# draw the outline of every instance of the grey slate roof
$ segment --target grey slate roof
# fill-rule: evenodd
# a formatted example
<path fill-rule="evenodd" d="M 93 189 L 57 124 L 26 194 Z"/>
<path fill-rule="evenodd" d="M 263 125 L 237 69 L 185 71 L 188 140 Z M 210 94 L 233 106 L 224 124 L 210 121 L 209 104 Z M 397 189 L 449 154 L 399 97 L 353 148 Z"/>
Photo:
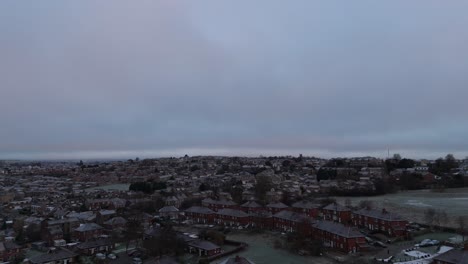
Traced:
<path fill-rule="evenodd" d="M 69 250 L 63 248 L 59 248 L 55 250 L 55 251 L 35 256 L 30 258 L 31 263 L 35 264 L 39 264 L 52 262 L 65 259 L 72 258 L 77 256 L 77 254 Z"/>
<path fill-rule="evenodd" d="M 49 226 L 54 225 L 69 223 L 79 222 L 80 221 L 76 218 L 63 218 L 65 219 L 51 220 L 47 221 L 47 223 Z"/>
<path fill-rule="evenodd" d="M 4 247 L 5 249 L 10 250 L 23 248 L 14 242 L 10 241 L 5 241 L 4 243 L 3 241 Z"/>
<path fill-rule="evenodd" d="M 240 210 L 233 209 L 229 209 L 225 208 L 227 209 L 222 209 L 217 212 L 218 215 L 222 215 L 238 217 L 248 217 L 248 214 Z"/>
<path fill-rule="evenodd" d="M 122 217 L 114 217 L 108 220 L 109 221 L 104 222 L 104 224 L 109 225 L 115 225 L 122 224 L 123 225 L 127 223 L 127 220 Z"/>
<path fill-rule="evenodd" d="M 403 221 L 406 220 L 399 215 L 382 210 L 377 210 L 369 209 L 363 208 L 365 209 L 358 210 L 353 212 L 353 214 L 365 216 L 388 221 Z"/>
<path fill-rule="evenodd" d="M 292 207 L 296 208 L 307 209 L 311 209 L 318 208 L 321 206 L 317 204 L 309 201 L 307 201 L 301 200 L 303 201 L 299 201 L 293 204 L 292 203 Z"/>
<path fill-rule="evenodd" d="M 164 206 L 166 207 L 161 207 L 163 208 L 159 209 L 160 214 L 162 211 L 163 213 L 165 212 L 169 213 L 167 212 L 177 212 L 180 210 L 173 206 Z"/>
<path fill-rule="evenodd" d="M 262 206 L 255 201 L 249 201 L 241 205 L 242 207 L 255 208 L 261 208 Z"/>
<path fill-rule="evenodd" d="M 279 202 L 277 203 L 271 203 L 267 205 L 267 207 L 272 208 L 288 208 L 288 206 L 283 203 Z"/>
<path fill-rule="evenodd" d="M 343 237 L 350 238 L 360 237 L 364 237 L 364 235 L 362 234 L 356 229 L 350 226 L 346 226 L 342 224 L 330 221 L 319 221 L 313 226 L 316 228 L 320 230 L 326 231 L 330 233 L 338 235 Z"/>
<path fill-rule="evenodd" d="M 79 226 L 79 227 L 75 229 L 75 231 L 82 232 L 92 231 L 102 229 L 104 228 L 95 223 L 86 223 Z"/>
<path fill-rule="evenodd" d="M 112 244 L 113 243 L 109 240 L 105 239 L 99 239 L 101 240 L 90 241 L 81 243 L 77 245 L 77 248 L 80 249 L 87 249 L 94 248 L 102 246 L 111 246 Z"/>
<path fill-rule="evenodd" d="M 273 216 L 271 212 L 265 211 L 260 211 L 256 212 L 253 212 L 249 213 L 249 216 L 255 217 L 268 218 L 269 218 Z"/>
<path fill-rule="evenodd" d="M 350 209 L 346 207 L 336 203 L 333 203 L 328 205 L 323 208 L 324 210 L 341 211 L 351 211 Z"/>
<path fill-rule="evenodd" d="M 229 200 L 214 200 L 210 198 L 205 198 L 207 199 L 202 200 L 202 204 L 206 203 L 209 204 L 215 204 L 229 206 L 238 205 L 234 202 Z"/>
<path fill-rule="evenodd" d="M 187 245 L 198 248 L 205 250 L 213 250 L 219 248 L 221 248 L 220 247 L 208 241 L 202 240 L 194 240 L 187 243 L 189 244 Z"/>
<path fill-rule="evenodd" d="M 204 207 L 197 206 L 193 206 L 185 210 L 185 212 L 197 213 L 204 214 L 214 214 L 214 210 L 213 212 L 211 209 Z"/>
<path fill-rule="evenodd" d="M 441 261 L 452 264 L 468 264 L 468 251 L 464 250 L 453 249 L 440 255 L 434 258 L 435 261 Z"/>
<path fill-rule="evenodd" d="M 304 215 L 296 213 L 297 212 L 287 211 L 282 211 L 273 215 L 273 217 L 290 221 L 298 222 L 305 221 L 311 221 L 313 220 L 308 217 L 305 217 Z"/>

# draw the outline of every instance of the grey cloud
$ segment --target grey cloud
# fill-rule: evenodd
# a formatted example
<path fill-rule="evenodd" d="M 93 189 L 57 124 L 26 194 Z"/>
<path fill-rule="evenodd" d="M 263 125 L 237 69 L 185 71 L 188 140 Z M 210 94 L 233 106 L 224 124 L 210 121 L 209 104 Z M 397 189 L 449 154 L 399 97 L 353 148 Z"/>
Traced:
<path fill-rule="evenodd" d="M 333 1 L 298 1 L 289 2 L 279 1 L 152 1 L 82 1 L 71 3 L 43 1 L 28 4 L 17 1 L 2 1 L 0 9 L 0 158 L 111 157 L 178 154 L 185 152 L 205 154 L 292 154 L 303 153 L 332 156 L 366 154 L 385 155 L 387 148 L 409 155 L 436 157 L 448 152 L 468 155 L 466 115 L 468 92 L 468 34 L 465 2 L 410 1 L 340 3 Z"/>

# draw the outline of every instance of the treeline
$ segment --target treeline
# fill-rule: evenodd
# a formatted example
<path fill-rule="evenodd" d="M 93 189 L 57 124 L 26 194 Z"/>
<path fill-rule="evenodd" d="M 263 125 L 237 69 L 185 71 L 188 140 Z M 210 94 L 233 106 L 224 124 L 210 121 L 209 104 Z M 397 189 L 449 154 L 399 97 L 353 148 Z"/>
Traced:
<path fill-rule="evenodd" d="M 130 184 L 129 190 L 132 191 L 140 191 L 146 194 L 150 194 L 154 193 L 154 191 L 158 190 L 162 190 L 167 188 L 167 186 L 166 182 L 161 181 L 155 182 L 148 181 L 146 182 L 137 182 Z"/>

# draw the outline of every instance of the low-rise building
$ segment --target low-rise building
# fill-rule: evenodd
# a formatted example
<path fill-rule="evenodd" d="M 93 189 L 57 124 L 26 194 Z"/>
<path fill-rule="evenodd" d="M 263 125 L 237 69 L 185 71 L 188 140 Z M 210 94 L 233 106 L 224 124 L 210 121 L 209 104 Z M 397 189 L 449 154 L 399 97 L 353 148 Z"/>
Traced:
<path fill-rule="evenodd" d="M 215 221 L 217 224 L 231 226 L 244 226 L 248 225 L 249 221 L 249 215 L 243 211 L 239 210 L 226 208 L 227 209 L 221 209 L 217 212 L 216 213 L 215 217 L 216 217 Z"/>
<path fill-rule="evenodd" d="M 353 227 L 330 221 L 320 221 L 313 225 L 313 236 L 317 239 L 323 242 L 324 246 L 332 248 L 348 253 L 353 253 L 361 251 L 366 251 L 368 248 L 364 235 L 359 232 L 355 227 Z"/>
<path fill-rule="evenodd" d="M 352 215 L 352 221 L 354 225 L 367 228 L 371 231 L 379 231 L 387 234 L 390 236 L 397 236 L 402 237 L 407 235 L 406 228 L 409 222 L 400 216 L 400 215 L 389 212 L 385 209 L 380 210 L 376 210 L 365 208 L 360 210 L 354 211 Z"/>
<path fill-rule="evenodd" d="M 192 240 L 187 243 L 189 250 L 190 253 L 197 253 L 199 257 L 204 256 L 212 256 L 221 253 L 221 249 L 219 246 L 208 241 L 202 240 L 197 240 L 199 239 L 195 240 Z"/>
<path fill-rule="evenodd" d="M 31 264 L 67 264 L 76 263 L 77 254 L 67 249 L 63 248 L 51 248 L 47 253 L 41 254 L 30 258 L 29 260 Z"/>
<path fill-rule="evenodd" d="M 193 222 L 206 224 L 215 222 L 214 221 L 215 216 L 215 212 L 209 208 L 197 206 L 193 206 L 185 210 L 185 217 L 188 219 L 193 221 Z"/>
<path fill-rule="evenodd" d="M 103 234 L 103 230 L 105 229 L 101 226 L 97 224 L 93 223 L 84 223 L 86 224 L 81 224 L 79 227 L 74 230 L 74 238 L 75 238 L 82 242 L 97 238 L 98 237 Z"/>
<path fill-rule="evenodd" d="M 110 240 L 104 239 L 98 239 L 100 240 L 89 241 L 81 243 L 76 246 L 76 248 L 80 254 L 91 256 L 96 254 L 97 253 L 107 253 L 111 252 L 114 248 L 114 242 L 113 244 Z"/>
<path fill-rule="evenodd" d="M 322 213 L 324 220 L 333 221 L 340 223 L 344 223 L 346 224 L 350 222 L 351 220 L 351 211 L 350 209 L 346 207 L 336 203 L 333 203 L 326 206 L 322 209 Z"/>
<path fill-rule="evenodd" d="M 298 213 L 314 218 L 318 217 L 320 210 L 320 205 L 317 204 L 309 201 L 306 201 L 302 200 L 292 204 L 292 208 L 294 212 Z"/>

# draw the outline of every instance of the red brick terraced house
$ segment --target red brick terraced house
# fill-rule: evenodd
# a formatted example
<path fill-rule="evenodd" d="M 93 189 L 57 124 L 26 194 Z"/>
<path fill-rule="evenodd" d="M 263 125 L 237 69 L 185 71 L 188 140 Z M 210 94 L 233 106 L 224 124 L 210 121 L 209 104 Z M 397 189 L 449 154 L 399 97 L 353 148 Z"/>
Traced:
<path fill-rule="evenodd" d="M 6 242 L 0 242 L 0 261 L 4 261 L 6 262 L 14 260 L 15 258 L 21 254 L 22 248 L 22 247 L 13 242 L 9 241 L 4 241 Z"/>
<path fill-rule="evenodd" d="M 42 231 L 42 239 L 48 243 L 50 245 L 54 245 L 54 241 L 58 240 L 62 240 L 64 237 L 64 235 L 61 227 L 57 225 L 53 226 L 51 226 Z"/>
<path fill-rule="evenodd" d="M 290 209 L 289 206 L 288 206 L 283 203 L 279 202 L 277 203 L 271 203 L 266 206 L 268 211 L 273 214 L 275 214 L 279 212 L 284 210 L 288 210 Z"/>
<path fill-rule="evenodd" d="M 76 248 L 81 254 L 90 256 L 94 255 L 98 253 L 110 253 L 114 248 L 114 242 L 113 244 L 110 240 L 104 239 L 98 239 L 100 240 L 89 241 L 81 243 L 76 246 Z"/>
<path fill-rule="evenodd" d="M 310 217 L 291 211 L 281 211 L 273 215 L 273 225 L 274 229 L 280 230 L 286 232 L 304 232 L 310 236 L 312 229 L 311 227 L 314 221 Z"/>
<path fill-rule="evenodd" d="M 270 212 L 264 211 L 260 211 L 256 212 L 253 212 L 249 213 L 249 227 L 253 228 L 266 229 L 268 230 L 273 228 L 273 220 L 272 215 Z"/>
<path fill-rule="evenodd" d="M 352 217 L 353 224 L 357 226 L 364 227 L 371 231 L 379 231 L 393 237 L 403 237 L 407 235 L 406 226 L 408 225 L 408 221 L 396 214 L 388 212 L 386 209 L 376 210 L 366 208 L 353 212 Z"/>
<path fill-rule="evenodd" d="M 53 245 L 53 241 L 59 239 L 70 238 L 73 232 L 73 230 L 79 226 L 79 220 L 76 218 L 66 218 L 64 219 L 52 220 L 46 219 L 41 222 L 41 233 L 42 239 L 46 241 L 51 245 Z"/>
<path fill-rule="evenodd" d="M 337 223 L 342 223 L 347 224 L 351 222 L 351 218 L 352 213 L 350 209 L 346 207 L 336 203 L 332 203 L 324 207 L 322 210 L 323 219 L 325 220 L 339 222 Z"/>
<path fill-rule="evenodd" d="M 92 239 L 94 239 L 102 235 L 104 230 L 105 229 L 101 226 L 97 224 L 93 223 L 84 223 L 86 224 L 82 224 L 77 228 L 75 229 L 73 234 L 76 239 L 83 242 L 88 241 Z"/>
<path fill-rule="evenodd" d="M 207 207 L 216 212 L 216 211 L 227 208 L 234 209 L 238 209 L 239 207 L 235 202 L 228 200 L 214 200 L 210 198 L 205 198 L 207 199 L 202 200 L 202 206 Z"/>
<path fill-rule="evenodd" d="M 258 212 L 266 211 L 266 208 L 265 208 L 261 205 L 255 201 L 249 201 L 241 205 L 241 210 L 242 210 L 247 213 L 251 213 Z"/>
<path fill-rule="evenodd" d="M 127 220 L 122 217 L 118 216 L 116 217 L 114 217 L 104 222 L 103 225 L 106 229 L 111 230 L 122 229 L 126 226 L 127 222 Z"/>
<path fill-rule="evenodd" d="M 347 226 L 336 222 L 328 221 L 319 221 L 313 225 L 313 237 L 317 239 L 322 241 L 326 247 L 336 249 L 346 253 L 353 253 L 368 250 L 368 246 L 365 239 L 365 236 L 358 231 L 355 227 Z"/>
<path fill-rule="evenodd" d="M 233 226 L 247 226 L 249 223 L 249 215 L 243 211 L 234 209 L 228 209 L 222 209 L 217 212 L 216 213 L 215 218 L 215 222 L 220 225 Z"/>
<path fill-rule="evenodd" d="M 201 223 L 206 224 L 213 223 L 215 218 L 215 212 L 207 207 L 194 206 L 185 210 L 185 217 L 190 220 L 191 220 L 196 223 Z"/>
<path fill-rule="evenodd" d="M 292 207 L 293 211 L 313 218 L 317 218 L 319 214 L 320 210 L 320 205 L 317 204 L 309 201 L 305 201 L 303 200 L 292 204 Z"/>
<path fill-rule="evenodd" d="M 46 253 L 34 256 L 29 259 L 30 263 L 35 264 L 66 264 L 77 263 L 77 260 L 78 254 L 64 248 L 52 248 Z"/>

